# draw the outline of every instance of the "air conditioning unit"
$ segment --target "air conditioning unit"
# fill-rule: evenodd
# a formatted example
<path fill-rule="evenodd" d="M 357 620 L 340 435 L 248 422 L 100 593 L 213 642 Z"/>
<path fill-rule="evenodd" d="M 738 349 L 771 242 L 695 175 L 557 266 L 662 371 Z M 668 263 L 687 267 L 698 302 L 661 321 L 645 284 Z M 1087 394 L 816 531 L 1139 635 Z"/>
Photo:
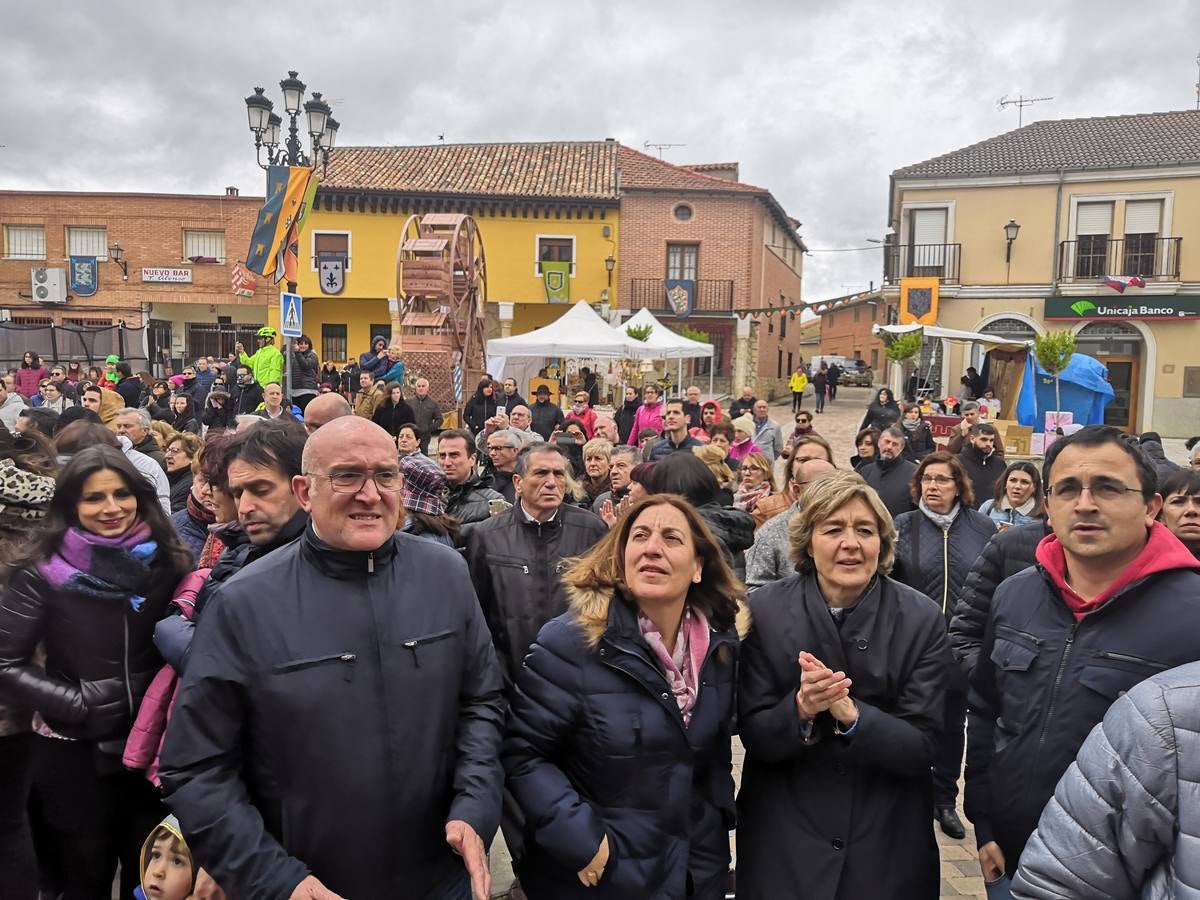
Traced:
<path fill-rule="evenodd" d="M 64 304 L 67 300 L 66 285 L 66 270 L 62 268 L 37 267 L 31 270 L 31 283 L 34 302 Z"/>

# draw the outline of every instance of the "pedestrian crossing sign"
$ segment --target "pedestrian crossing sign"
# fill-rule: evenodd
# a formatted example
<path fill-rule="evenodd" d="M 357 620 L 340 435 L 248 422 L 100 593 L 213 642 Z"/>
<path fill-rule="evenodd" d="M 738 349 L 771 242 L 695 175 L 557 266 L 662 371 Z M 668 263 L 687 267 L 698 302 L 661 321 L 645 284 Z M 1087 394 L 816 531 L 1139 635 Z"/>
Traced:
<path fill-rule="evenodd" d="M 298 338 L 302 336 L 302 300 L 301 295 L 283 292 L 280 296 L 281 302 L 281 332 L 284 337 L 291 338 Z"/>

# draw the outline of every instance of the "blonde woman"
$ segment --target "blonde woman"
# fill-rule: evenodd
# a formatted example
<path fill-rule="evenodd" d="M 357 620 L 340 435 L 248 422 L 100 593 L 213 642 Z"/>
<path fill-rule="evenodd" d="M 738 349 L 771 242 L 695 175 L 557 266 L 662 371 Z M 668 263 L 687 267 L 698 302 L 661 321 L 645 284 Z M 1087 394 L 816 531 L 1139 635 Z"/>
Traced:
<path fill-rule="evenodd" d="M 941 609 L 924 595 L 888 577 L 894 558 L 896 537 L 892 519 L 876 493 L 855 473 L 836 471 L 809 485 L 789 526 L 792 559 L 800 573 L 758 588 L 749 596 L 754 625 L 742 648 L 739 676 L 739 730 L 746 752 L 739 798 L 738 898 L 750 900 L 795 896 L 800 884 L 805 898 L 866 897 L 895 900 L 938 897 L 939 859 L 931 814 L 933 766 L 942 729 L 945 684 L 952 664 Z"/>
<path fill-rule="evenodd" d="M 732 505 L 733 490 L 735 477 L 733 472 L 726 463 L 726 451 L 721 447 L 709 444 L 692 448 L 692 453 L 708 466 L 722 490 L 728 493 L 729 499 L 725 505 Z"/>

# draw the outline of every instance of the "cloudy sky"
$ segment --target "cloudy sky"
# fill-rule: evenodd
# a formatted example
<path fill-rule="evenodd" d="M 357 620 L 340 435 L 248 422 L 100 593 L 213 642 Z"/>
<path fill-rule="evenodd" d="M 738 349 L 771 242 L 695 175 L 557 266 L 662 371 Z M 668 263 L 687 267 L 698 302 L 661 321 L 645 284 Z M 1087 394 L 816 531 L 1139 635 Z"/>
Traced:
<path fill-rule="evenodd" d="M 262 191 L 242 99 L 260 84 L 282 106 L 277 84 L 290 67 L 335 104 L 341 145 L 453 142 L 616 138 L 639 149 L 647 142 L 685 144 L 663 154 L 675 163 L 738 160 L 743 180 L 769 188 L 790 213 L 803 222 L 802 234 L 813 251 L 861 247 L 883 234 L 890 171 L 1016 127 L 1017 109 L 996 110 L 1001 95 L 1053 96 L 1025 111 L 1026 120 L 1194 108 L 1200 5 L 1192 0 L 1060 0 L 836 2 L 745 0 L 737 4 L 664 0 L 415 3 L 334 3 L 242 4 L 99 0 L 93 3 L 1 0 L 0 75 L 5 86 L 0 143 L 0 188 L 213 192 L 237 184 L 245 193 Z M 815 252 L 806 260 L 805 299 L 811 301 L 862 289 L 880 278 L 880 252 Z"/>

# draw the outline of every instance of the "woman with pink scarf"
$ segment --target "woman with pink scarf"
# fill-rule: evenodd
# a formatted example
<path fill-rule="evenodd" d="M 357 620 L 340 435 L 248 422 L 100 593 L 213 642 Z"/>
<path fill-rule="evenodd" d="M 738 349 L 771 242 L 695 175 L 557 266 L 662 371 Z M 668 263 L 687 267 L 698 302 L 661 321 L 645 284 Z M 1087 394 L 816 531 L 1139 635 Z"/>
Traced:
<path fill-rule="evenodd" d="M 728 458 L 740 465 L 745 458 L 752 453 L 764 454 L 762 450 L 753 440 L 754 428 L 753 417 L 747 412 L 732 421 L 734 432 L 734 440 L 729 451 Z"/>
<path fill-rule="evenodd" d="M 652 896 L 672 900 L 717 900 L 724 897 L 729 859 L 728 831 L 735 822 L 730 749 L 735 667 L 740 635 L 747 627 L 743 588 L 735 579 L 714 536 L 692 506 L 676 495 L 654 494 L 634 503 L 601 541 L 563 576 L 571 604 L 567 612 L 543 626 L 516 684 L 502 756 L 508 788 L 524 813 L 524 858 L 518 874 L 530 900 L 610 899 Z"/>

